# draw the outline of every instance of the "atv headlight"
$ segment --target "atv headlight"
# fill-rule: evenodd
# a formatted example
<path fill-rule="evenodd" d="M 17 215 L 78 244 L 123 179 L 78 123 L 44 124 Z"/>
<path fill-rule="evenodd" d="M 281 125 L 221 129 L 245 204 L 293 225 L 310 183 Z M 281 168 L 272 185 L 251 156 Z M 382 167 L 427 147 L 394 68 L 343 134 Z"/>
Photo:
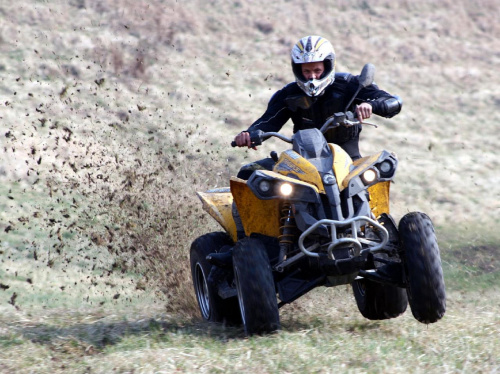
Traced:
<path fill-rule="evenodd" d="M 282 183 L 280 187 L 280 193 L 284 196 L 290 196 L 292 193 L 293 192 L 293 188 L 291 184 L 289 183 Z"/>
<path fill-rule="evenodd" d="M 377 179 L 377 175 L 376 171 L 372 169 L 367 169 L 361 176 L 361 177 L 365 185 L 371 184 L 373 182 Z"/>
<path fill-rule="evenodd" d="M 311 184 L 283 176 L 277 173 L 273 173 L 266 171 L 256 170 L 250 177 L 246 183 L 254 195 L 260 200 L 279 199 L 290 201 L 310 202 L 315 203 L 319 200 L 318 188 Z"/>
<path fill-rule="evenodd" d="M 392 177 L 392 176 L 394 173 L 394 164 L 389 160 L 384 160 L 383 162 L 378 165 L 380 171 L 381 177 L 385 178 Z"/>
<path fill-rule="evenodd" d="M 271 183 L 269 181 L 265 180 L 261 180 L 258 186 L 260 191 L 263 193 L 266 193 L 270 191 L 271 187 Z"/>

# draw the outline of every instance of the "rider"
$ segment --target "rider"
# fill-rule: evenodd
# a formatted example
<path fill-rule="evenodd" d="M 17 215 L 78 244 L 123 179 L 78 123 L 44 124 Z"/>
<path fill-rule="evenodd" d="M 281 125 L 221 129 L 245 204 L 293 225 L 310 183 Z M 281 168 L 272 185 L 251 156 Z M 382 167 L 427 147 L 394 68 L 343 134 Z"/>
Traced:
<path fill-rule="evenodd" d="M 291 50 L 291 64 L 296 81 L 288 84 L 273 95 L 264 114 L 246 130 L 238 134 L 234 140 L 237 146 L 257 149 L 251 143 L 249 131 L 260 130 L 267 132 L 278 132 L 287 121 L 291 118 L 294 125 L 293 132 L 304 129 L 315 127 L 319 129 L 327 119 L 335 113 L 349 110 L 353 112 L 360 122 L 370 117 L 372 113 L 388 118 L 392 117 L 400 112 L 402 105 L 401 99 L 379 89 L 377 85 L 373 84 L 361 89 L 352 102 L 349 108 L 346 108 L 358 88 L 358 77 L 347 73 L 335 73 L 336 57 L 333 47 L 328 40 L 320 36 L 306 36 L 298 41 Z M 361 158 L 359 150 L 359 135 L 363 127 L 359 124 L 351 127 L 341 126 L 327 132 L 324 136 L 329 143 L 336 143 L 346 151 L 353 160 Z M 239 170 L 238 177 L 244 179 L 248 179 L 254 170 L 262 169 L 272 170 L 274 162 L 270 157 L 244 166 Z"/>

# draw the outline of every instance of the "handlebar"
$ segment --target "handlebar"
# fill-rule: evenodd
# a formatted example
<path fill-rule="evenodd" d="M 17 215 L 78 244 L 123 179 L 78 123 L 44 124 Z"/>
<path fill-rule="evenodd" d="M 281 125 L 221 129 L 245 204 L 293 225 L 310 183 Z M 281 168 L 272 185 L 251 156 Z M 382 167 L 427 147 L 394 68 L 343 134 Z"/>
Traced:
<path fill-rule="evenodd" d="M 327 119 L 320 129 L 323 134 L 328 130 L 340 126 L 350 127 L 356 125 L 361 124 L 361 122 L 356 118 L 354 113 L 349 111 L 347 112 L 342 112 L 334 113 L 334 115 Z"/>
<path fill-rule="evenodd" d="M 276 137 L 288 143 L 292 143 L 292 138 L 287 137 L 279 133 L 275 132 L 264 132 L 261 130 L 255 130 L 257 131 L 250 132 L 250 138 L 252 146 L 258 146 L 262 144 L 262 142 L 266 140 L 271 137 Z M 237 145 L 235 141 L 232 141 L 231 144 L 232 147 L 236 147 Z"/>
<path fill-rule="evenodd" d="M 324 134 L 328 130 L 340 126 L 350 127 L 355 125 L 362 124 L 355 116 L 354 113 L 347 111 L 349 112 L 343 112 L 335 113 L 334 115 L 327 119 L 325 123 L 321 126 L 320 131 Z M 276 132 L 264 132 L 261 130 L 258 130 L 250 132 L 250 138 L 252 146 L 259 146 L 264 141 L 271 137 L 276 137 L 288 143 L 292 143 L 293 139 Z M 236 147 L 237 145 L 235 141 L 231 141 L 231 147 Z M 376 125 L 372 125 L 376 127 Z"/>

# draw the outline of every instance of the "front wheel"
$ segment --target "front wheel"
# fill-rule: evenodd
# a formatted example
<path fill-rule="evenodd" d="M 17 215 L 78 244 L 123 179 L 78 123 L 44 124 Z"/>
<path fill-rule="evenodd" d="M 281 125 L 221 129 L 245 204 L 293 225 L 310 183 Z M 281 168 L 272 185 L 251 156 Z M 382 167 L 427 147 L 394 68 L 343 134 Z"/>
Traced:
<path fill-rule="evenodd" d="M 233 251 L 233 266 L 236 285 L 242 320 L 244 325 L 245 333 L 249 335 L 273 332 L 280 327 L 279 315 L 276 292 L 271 268 L 267 253 L 264 246 L 258 239 L 252 238 L 245 238 L 237 243 Z"/>
<path fill-rule="evenodd" d="M 402 257 L 407 285 L 407 293 L 413 316 L 419 321 L 427 324 L 436 322 L 443 317 L 446 307 L 446 293 L 439 249 L 433 225 L 429 217 L 423 213 L 413 212 L 405 215 L 399 223 L 399 233 L 402 250 Z"/>
<path fill-rule="evenodd" d="M 213 232 L 201 236 L 192 243 L 190 253 L 190 257 L 191 271 L 194 289 L 198 303 L 202 318 L 207 321 L 212 322 L 226 322 L 231 324 L 238 323 L 239 317 L 238 303 L 236 297 L 232 297 L 227 299 L 222 299 L 218 293 L 218 282 L 223 278 L 218 273 L 224 271 L 213 266 L 206 260 L 207 254 L 219 252 L 224 246 L 233 244 L 228 235 L 222 232 Z"/>

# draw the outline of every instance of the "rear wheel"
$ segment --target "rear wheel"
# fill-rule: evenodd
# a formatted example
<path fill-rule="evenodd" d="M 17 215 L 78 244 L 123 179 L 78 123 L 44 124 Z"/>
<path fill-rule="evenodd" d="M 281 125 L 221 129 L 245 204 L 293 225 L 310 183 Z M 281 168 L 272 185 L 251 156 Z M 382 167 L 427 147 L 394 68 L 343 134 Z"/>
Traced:
<path fill-rule="evenodd" d="M 433 225 L 429 217 L 423 213 L 413 212 L 405 215 L 399 223 L 399 234 L 403 251 L 402 257 L 407 285 L 407 293 L 413 316 L 419 321 L 426 324 L 435 322 L 442 318 L 446 309 L 446 293 L 439 249 Z"/>
<path fill-rule="evenodd" d="M 215 232 L 200 236 L 191 244 L 190 257 L 191 271 L 194 289 L 198 303 L 202 318 L 207 321 L 214 322 L 238 323 L 239 317 L 238 302 L 236 297 L 226 299 L 222 299 L 218 294 L 218 282 L 222 280 L 222 275 L 220 275 L 217 268 L 212 265 L 206 260 L 206 256 L 211 253 L 218 252 L 225 246 L 232 245 L 232 241 L 228 235 L 222 232 Z M 210 276 L 211 272 L 217 274 L 217 276 Z"/>
<path fill-rule="evenodd" d="M 356 302 L 359 310 L 364 317 L 371 320 L 380 320 L 394 318 L 404 313 L 407 309 L 408 301 L 405 289 L 389 285 L 382 284 L 365 279 L 353 281 L 352 286 Z"/>
<path fill-rule="evenodd" d="M 233 264 L 235 280 L 236 284 L 241 315 L 246 334 L 249 335 L 273 332 L 280 328 L 278 305 L 273 276 L 267 253 L 264 246 L 258 239 L 252 238 L 245 238 L 237 243 L 233 251 Z"/>

